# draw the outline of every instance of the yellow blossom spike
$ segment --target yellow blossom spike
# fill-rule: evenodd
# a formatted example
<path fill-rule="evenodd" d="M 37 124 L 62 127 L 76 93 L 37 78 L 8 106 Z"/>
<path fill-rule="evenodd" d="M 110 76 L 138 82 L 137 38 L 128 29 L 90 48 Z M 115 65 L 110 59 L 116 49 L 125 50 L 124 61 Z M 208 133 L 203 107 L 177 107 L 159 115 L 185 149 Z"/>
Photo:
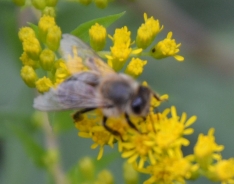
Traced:
<path fill-rule="evenodd" d="M 49 89 L 53 86 L 52 81 L 48 78 L 44 76 L 44 77 L 37 80 L 36 83 L 36 87 L 39 92 L 42 93 L 49 91 Z"/>
<path fill-rule="evenodd" d="M 125 73 L 133 77 L 134 78 L 136 78 L 141 75 L 143 71 L 143 68 L 147 63 L 146 59 L 145 61 L 144 61 L 138 58 L 132 58 L 132 59 L 128 65 L 125 71 Z"/>
<path fill-rule="evenodd" d="M 55 60 L 55 56 L 54 52 L 48 49 L 45 49 L 41 52 L 40 57 L 40 64 L 43 69 L 49 71 L 53 69 L 54 64 Z"/>
<path fill-rule="evenodd" d="M 90 44 L 92 48 L 96 51 L 100 51 L 105 47 L 107 34 L 106 29 L 104 26 L 100 25 L 97 22 L 96 24 L 92 26 L 89 30 Z"/>
<path fill-rule="evenodd" d="M 26 39 L 24 39 L 23 44 L 23 48 L 24 52 L 26 52 L 29 57 L 36 60 L 39 58 L 39 55 L 41 51 L 41 47 L 40 43 L 36 37 L 31 36 Z"/>
<path fill-rule="evenodd" d="M 185 59 L 181 56 L 177 55 L 178 52 L 180 51 L 179 48 L 181 44 L 176 44 L 175 39 L 171 39 L 172 37 L 172 32 L 169 32 L 166 39 L 163 40 L 157 43 L 151 50 L 151 56 L 155 58 L 156 59 L 160 59 L 172 56 L 178 61 L 182 61 Z"/>
<path fill-rule="evenodd" d="M 40 19 L 38 25 L 39 33 L 40 37 L 44 43 L 46 41 L 46 37 L 49 29 L 50 28 L 56 25 L 54 17 L 46 15 L 43 15 Z"/>
<path fill-rule="evenodd" d="M 29 37 L 35 37 L 35 33 L 33 29 L 29 27 L 25 27 L 21 28 L 18 34 L 20 41 L 22 42 Z"/>
<path fill-rule="evenodd" d="M 38 78 L 36 73 L 34 69 L 30 66 L 23 66 L 21 70 L 21 73 L 20 74 L 23 80 L 27 86 L 31 87 L 35 87 L 35 83 Z"/>
<path fill-rule="evenodd" d="M 46 36 L 46 44 L 48 47 L 50 49 L 54 51 L 58 50 L 59 47 L 62 34 L 61 29 L 56 25 L 51 27 L 48 30 L 48 32 Z"/>

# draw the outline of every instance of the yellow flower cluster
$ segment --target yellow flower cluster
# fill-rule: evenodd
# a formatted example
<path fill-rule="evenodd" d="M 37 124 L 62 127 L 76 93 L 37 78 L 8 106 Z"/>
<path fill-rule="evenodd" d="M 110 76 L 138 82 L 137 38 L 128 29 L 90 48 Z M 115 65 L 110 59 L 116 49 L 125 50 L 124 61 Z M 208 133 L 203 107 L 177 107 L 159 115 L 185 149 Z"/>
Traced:
<path fill-rule="evenodd" d="M 69 76 L 70 76 L 70 72 L 67 68 L 67 66 L 63 60 L 58 57 L 54 52 L 58 50 L 62 33 L 60 29 L 56 24 L 54 18 L 50 16 L 45 15 L 39 20 L 38 27 L 34 29 L 30 27 L 24 27 L 20 29 L 19 34 L 19 38 L 22 43 L 23 48 L 23 52 L 20 58 L 22 62 L 23 66 L 21 70 L 21 76 L 25 83 L 30 87 L 35 87 L 39 92 L 43 93 L 47 91 L 52 87 L 57 85 Z M 43 69 L 46 73 L 39 77 L 40 69 Z"/>
<path fill-rule="evenodd" d="M 83 114 L 76 118 L 75 126 L 79 131 L 78 136 L 85 138 L 90 138 L 95 142 L 91 145 L 91 149 L 100 148 L 97 158 L 98 160 L 102 158 L 105 144 L 111 147 L 117 144 L 122 157 L 138 171 L 149 175 L 149 179 L 144 182 L 145 184 L 162 183 L 185 183 L 185 180 L 194 179 L 201 175 L 205 176 L 213 181 L 220 181 L 226 184 L 230 183 L 234 183 L 234 158 L 223 160 L 220 153 L 225 148 L 215 142 L 214 129 L 210 129 L 207 135 L 200 134 L 197 142 L 194 148 L 194 153 L 184 157 L 181 147 L 189 145 L 189 140 L 184 137 L 193 134 L 193 129 L 189 127 L 196 121 L 196 115 L 188 118 L 186 114 L 178 115 L 174 106 L 165 110 L 160 113 L 155 110 L 162 102 L 152 98 L 150 112 L 145 119 L 133 116 L 129 117 L 136 127 L 138 131 L 129 127 L 124 116 L 116 117 L 108 117 L 107 124 L 113 131 L 118 132 L 118 136 L 112 134 L 104 128 L 102 124 L 103 116 L 100 109 Z M 36 88 L 39 92 L 43 93 L 56 86 L 73 74 L 87 69 L 83 64 L 83 58 L 79 56 L 76 49 L 73 50 L 73 56 L 67 56 L 66 62 L 55 53 L 59 47 L 61 36 L 61 30 L 56 24 L 54 18 L 50 16 L 45 15 L 41 17 L 38 26 L 26 27 L 22 28 L 19 32 L 19 38 L 22 42 L 23 52 L 20 58 L 22 62 L 21 76 L 25 83 L 30 87 Z M 108 65 L 116 71 L 121 70 L 135 78 L 141 75 L 147 62 L 138 58 L 142 55 L 150 55 L 156 59 L 160 59 L 173 56 L 177 61 L 183 61 L 184 57 L 177 55 L 181 44 L 177 44 L 172 37 L 172 32 L 169 32 L 166 38 L 156 44 L 150 52 L 144 50 L 151 45 L 157 34 L 164 28 L 153 17 L 149 18 L 144 14 L 145 23 L 140 26 L 137 33 L 136 42 L 131 40 L 131 33 L 126 26 L 115 30 L 114 36 L 109 36 L 113 43 L 109 52 L 102 50 L 105 46 L 107 36 L 106 29 L 97 23 L 90 28 L 89 35 L 92 48 L 97 51 L 99 55 L 108 59 Z M 102 179 L 111 176 L 105 172 L 100 177 L 100 183 L 106 183 Z M 168 100 L 168 95 L 163 95 L 159 98 L 163 100 Z M 42 76 L 41 71 L 47 72 Z M 131 47 L 136 43 L 136 47 Z M 100 62 L 100 67 L 104 66 Z M 147 85 L 146 82 L 142 85 Z"/>

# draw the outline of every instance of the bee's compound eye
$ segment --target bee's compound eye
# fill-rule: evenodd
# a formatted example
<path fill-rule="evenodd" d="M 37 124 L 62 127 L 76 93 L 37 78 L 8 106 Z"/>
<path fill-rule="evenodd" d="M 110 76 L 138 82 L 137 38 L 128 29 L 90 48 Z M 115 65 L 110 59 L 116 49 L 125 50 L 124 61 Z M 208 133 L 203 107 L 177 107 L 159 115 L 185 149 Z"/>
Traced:
<path fill-rule="evenodd" d="M 135 114 L 140 114 L 142 110 L 143 100 L 142 98 L 138 96 L 138 97 L 134 99 L 131 105 L 132 109 Z"/>

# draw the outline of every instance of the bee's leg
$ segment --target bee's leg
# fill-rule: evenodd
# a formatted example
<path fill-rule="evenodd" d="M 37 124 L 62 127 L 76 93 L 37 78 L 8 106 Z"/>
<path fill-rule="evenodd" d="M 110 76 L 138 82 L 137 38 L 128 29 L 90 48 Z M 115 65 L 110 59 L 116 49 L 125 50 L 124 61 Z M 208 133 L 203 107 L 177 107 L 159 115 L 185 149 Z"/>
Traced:
<path fill-rule="evenodd" d="M 125 117 L 127 122 L 129 126 L 135 130 L 140 133 L 139 131 L 136 127 L 131 121 L 128 114 L 126 113 L 125 112 Z"/>
<path fill-rule="evenodd" d="M 159 95 L 154 92 L 153 93 L 153 97 L 159 101 L 163 101 L 162 100 Z"/>
<path fill-rule="evenodd" d="M 84 109 L 83 109 L 79 111 L 77 111 L 77 112 L 73 114 L 73 118 L 75 122 L 78 121 L 79 121 L 81 113 L 82 114 L 96 109 L 97 108 L 86 108 Z"/>
<path fill-rule="evenodd" d="M 103 125 L 107 131 L 108 131 L 112 134 L 116 136 L 119 136 L 123 142 L 123 140 L 121 134 L 117 131 L 112 129 L 108 126 L 107 125 L 107 117 L 105 116 L 103 116 Z"/>

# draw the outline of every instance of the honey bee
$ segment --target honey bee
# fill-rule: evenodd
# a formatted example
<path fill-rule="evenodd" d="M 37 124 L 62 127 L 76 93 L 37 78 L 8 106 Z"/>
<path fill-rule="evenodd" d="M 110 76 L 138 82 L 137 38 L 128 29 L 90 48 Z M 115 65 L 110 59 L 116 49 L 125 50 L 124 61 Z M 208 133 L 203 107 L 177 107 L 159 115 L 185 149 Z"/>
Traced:
<path fill-rule="evenodd" d="M 43 111 L 77 110 L 78 110 L 73 116 L 75 121 L 79 118 L 80 114 L 94 110 L 98 108 L 102 110 L 103 116 L 103 126 L 110 132 L 115 135 L 120 134 L 112 129 L 106 124 L 108 117 L 116 117 L 122 115 L 124 115 L 129 126 L 136 130 L 137 129 L 128 116 L 133 115 L 145 118 L 149 111 L 151 97 L 153 97 L 160 101 L 160 97 L 149 88 L 140 84 L 130 76 L 122 73 L 117 73 L 104 62 L 101 59 L 91 48 L 75 36 L 68 34 L 63 34 L 60 45 L 64 60 L 68 60 L 68 56 L 74 56 L 75 53 L 84 60 L 84 65 L 89 69 L 75 73 L 56 87 L 57 88 L 52 88 L 47 92 L 38 96 L 34 100 L 34 108 Z"/>

